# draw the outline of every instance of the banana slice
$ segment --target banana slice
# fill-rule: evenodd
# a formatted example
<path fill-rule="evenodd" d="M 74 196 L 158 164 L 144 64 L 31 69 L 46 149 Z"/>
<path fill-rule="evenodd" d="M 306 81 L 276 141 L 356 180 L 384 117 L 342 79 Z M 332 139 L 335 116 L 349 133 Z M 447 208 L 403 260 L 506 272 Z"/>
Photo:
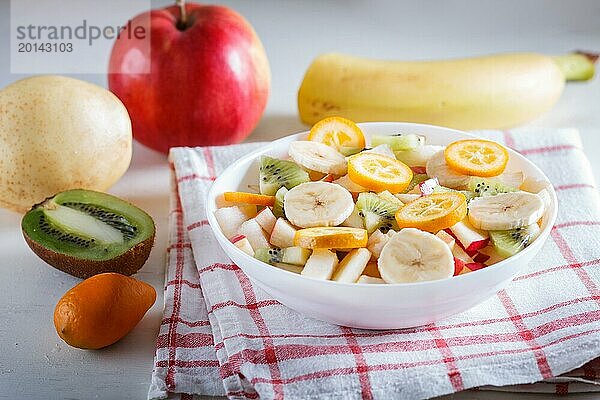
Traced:
<path fill-rule="evenodd" d="M 443 279 L 453 276 L 454 270 L 454 264 L 452 252 L 443 240 L 430 233 L 413 228 L 405 228 L 394 235 L 382 249 L 378 262 L 378 268 L 382 278 L 387 283 L 405 283 Z"/>
<path fill-rule="evenodd" d="M 426 164 L 426 169 L 427 175 L 431 178 L 437 178 L 440 185 L 455 189 L 464 189 L 469 185 L 470 176 L 461 174 L 452 170 L 447 164 L 445 159 L 444 150 L 440 150 L 432 156 L 429 159 Z"/>
<path fill-rule="evenodd" d="M 289 156 L 297 163 L 308 169 L 328 174 L 341 175 L 345 175 L 347 171 L 347 162 L 344 156 L 332 147 L 319 142 L 307 141 L 297 141 L 291 143 L 289 147 Z"/>
<path fill-rule="evenodd" d="M 541 218 L 544 212 L 544 203 L 541 197 L 535 194 L 524 192 L 510 192 L 487 197 L 478 197 L 473 199 L 468 206 L 468 212 L 469 222 L 476 228 L 484 230 L 505 230 L 514 229 L 531 225 Z"/>
<path fill-rule="evenodd" d="M 308 182 L 296 186 L 286 193 L 284 199 L 284 211 L 287 218 L 291 223 L 302 228 L 317 227 L 328 227 L 340 225 L 351 215 L 354 209 L 354 204 L 352 196 L 349 191 L 338 185 L 325 182 Z"/>

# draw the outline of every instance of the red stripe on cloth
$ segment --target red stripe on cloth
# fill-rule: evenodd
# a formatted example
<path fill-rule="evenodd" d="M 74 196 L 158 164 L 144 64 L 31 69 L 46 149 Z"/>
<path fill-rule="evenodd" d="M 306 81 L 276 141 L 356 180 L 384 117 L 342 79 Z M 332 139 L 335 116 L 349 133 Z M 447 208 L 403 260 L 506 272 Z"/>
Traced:
<path fill-rule="evenodd" d="M 556 386 L 556 394 L 559 395 L 568 395 L 568 391 L 569 383 L 565 382 L 561 383 L 557 383 Z"/>
<path fill-rule="evenodd" d="M 567 190 L 569 189 L 588 188 L 595 189 L 595 186 L 590 184 L 582 183 L 577 183 L 573 184 L 569 184 L 561 185 L 554 186 L 555 191 Z"/>
<path fill-rule="evenodd" d="M 522 318 L 529 318 L 553 311 L 563 307 L 587 301 L 594 301 L 600 298 L 600 296 L 590 296 L 588 297 L 573 299 L 559 303 L 550 306 L 539 310 L 521 314 Z M 484 320 L 474 321 L 448 325 L 438 325 L 437 328 L 443 330 L 477 326 L 511 321 L 511 317 L 503 317 Z M 371 337 L 395 335 L 400 333 L 409 334 L 421 332 L 423 328 L 412 329 L 376 331 L 365 333 L 353 333 L 357 337 Z M 343 334 L 272 334 L 271 338 L 308 338 L 317 339 L 326 338 L 331 339 L 342 338 Z M 248 334 L 239 333 L 241 334 L 232 335 L 223 339 L 225 341 L 240 337 L 252 339 L 263 339 L 262 335 Z M 453 346 L 455 343 L 455 338 L 447 339 Z M 375 351 L 391 350 L 389 349 L 382 349 L 379 348 Z M 476 336 L 477 340 L 481 340 L 482 336 Z M 389 345 L 394 344 L 389 342 L 384 345 Z M 416 343 L 413 339 L 409 343 Z M 407 349 L 398 349 L 398 351 L 403 351 Z M 517 340 L 522 340 L 519 335 Z"/>
<path fill-rule="evenodd" d="M 199 275 L 200 274 L 217 269 L 219 269 L 227 271 L 235 271 L 240 269 L 237 265 L 233 264 L 214 263 L 214 264 L 209 265 L 202 268 L 202 269 L 198 270 Z"/>
<path fill-rule="evenodd" d="M 548 363 L 546 356 L 544 352 L 535 340 L 535 336 L 527 327 L 524 322 L 522 317 L 517 310 L 512 300 L 507 293 L 506 290 L 501 290 L 497 295 L 506 310 L 518 332 L 526 343 L 531 349 L 533 352 L 541 375 L 544 380 L 553 376 L 550 365 Z"/>
<path fill-rule="evenodd" d="M 443 361 L 447 368 L 449 379 L 456 393 L 457 392 L 464 390 L 464 386 L 461 374 L 458 368 L 453 352 L 435 324 L 430 324 L 427 329 L 434 339 L 435 346 L 438 348 L 443 358 Z"/>
<path fill-rule="evenodd" d="M 264 336 L 263 341 L 265 354 L 272 380 L 274 396 L 277 399 L 284 399 L 282 380 L 276 353 L 274 347 L 274 342 L 270 336 L 270 332 L 266 323 L 260 311 L 260 308 L 250 308 L 249 312 L 260 334 Z M 234 270 L 247 304 L 257 303 L 256 295 L 249 279 L 239 268 Z"/>
<path fill-rule="evenodd" d="M 303 344 L 294 343 L 275 346 L 279 362 L 315 357 L 352 354 L 353 352 L 348 345 L 338 344 L 331 345 L 325 344 Z M 362 354 L 421 352 L 445 346 L 430 339 L 408 339 L 407 340 L 361 345 Z M 462 346 L 524 342 L 520 332 L 508 333 L 485 334 L 451 337 L 445 339 L 446 344 L 449 348 Z M 571 318 L 569 317 L 544 324 L 532 330 L 532 336 L 540 337 L 569 325 L 575 325 L 582 321 L 593 322 L 597 319 L 600 320 L 600 311 L 590 311 Z M 268 364 L 264 349 L 257 350 L 245 349 L 228 356 L 228 361 L 233 365 L 241 365 L 245 362 L 256 364 Z M 446 358 L 452 358 L 448 362 L 455 361 L 456 357 L 445 352 Z M 524 347 L 522 351 L 531 351 L 530 347 Z M 438 363 L 444 360 L 431 360 Z M 220 346 L 219 342 L 216 347 Z"/>
<path fill-rule="evenodd" d="M 340 368 L 324 370 L 280 380 L 285 384 L 293 383 L 301 381 L 324 378 L 337 375 L 342 375 L 356 373 L 356 368 Z M 389 370 L 397 370 L 423 366 L 439 364 L 439 359 L 432 360 L 418 361 L 406 363 L 383 364 L 368 365 L 369 372 Z M 469 360 L 490 357 L 498 355 L 505 355 L 522 353 L 532 351 L 528 346 L 527 348 L 502 350 L 491 352 L 479 353 L 460 356 L 456 356 L 456 360 Z M 543 348 L 553 346 L 566 341 L 591 334 L 600 332 L 600 329 L 595 329 L 582 332 L 562 337 L 540 347 Z M 272 379 L 255 377 L 251 381 L 251 383 L 271 383 Z"/>
<path fill-rule="evenodd" d="M 230 300 L 224 302 L 218 303 L 212 306 L 208 312 L 210 313 L 222 308 L 229 307 L 234 307 L 247 310 L 260 308 L 263 307 L 281 304 L 275 300 L 267 300 L 256 302 L 257 303 L 241 304 Z"/>
<path fill-rule="evenodd" d="M 173 391 L 176 387 L 174 375 L 175 373 L 175 369 L 177 342 L 177 326 L 179 314 L 181 307 L 181 285 L 177 284 L 174 289 L 173 309 L 171 317 L 172 322 L 169 326 L 168 334 L 169 344 L 169 348 L 168 352 L 169 356 L 168 361 L 168 368 L 165 380 L 166 385 L 169 390 Z M 177 249 L 176 256 L 176 270 L 175 279 L 181 281 L 183 277 L 184 259 L 182 249 Z M 177 214 L 176 221 L 176 242 L 183 242 L 183 223 L 182 214 Z"/>
<path fill-rule="evenodd" d="M 166 251 L 169 252 L 175 249 L 187 249 L 191 248 L 191 243 L 189 242 L 185 242 L 183 243 L 176 243 L 172 244 L 167 247 Z"/>
<path fill-rule="evenodd" d="M 354 356 L 356 364 L 356 369 L 358 373 L 359 382 L 361 387 L 361 394 L 363 399 L 372 399 L 373 397 L 368 371 L 368 367 L 360 345 L 355 337 L 352 329 L 347 327 L 340 327 L 343 336 L 345 337 L 348 344 L 348 348 Z"/>
<path fill-rule="evenodd" d="M 207 165 L 208 172 L 210 176 L 214 181 L 215 177 L 216 179 L 215 166 L 212 153 L 212 149 L 209 147 L 204 147 L 203 150 L 204 157 Z"/>
<path fill-rule="evenodd" d="M 180 399 L 183 400 L 193 400 L 193 395 L 191 394 L 186 393 L 182 393 Z"/>
<path fill-rule="evenodd" d="M 195 173 L 191 174 L 180 177 L 177 179 L 177 183 L 180 183 L 186 181 L 198 179 L 203 180 L 213 181 L 217 178 L 213 176 L 202 176 Z"/>
<path fill-rule="evenodd" d="M 504 130 L 506 131 L 502 131 L 503 136 L 505 144 L 509 147 L 514 149 L 515 147 L 515 142 L 511 132 L 508 130 Z"/>
<path fill-rule="evenodd" d="M 588 311 L 551 321 L 532 329 L 532 333 L 535 337 L 539 337 L 567 327 L 583 325 L 589 323 L 600 321 L 600 310 L 593 311 Z"/>
<path fill-rule="evenodd" d="M 514 280 L 515 281 L 533 278 L 544 274 L 558 271 L 571 269 L 600 264 L 600 258 L 580 263 L 574 263 L 561 265 L 554 267 L 542 270 L 527 274 L 516 277 Z"/>
<path fill-rule="evenodd" d="M 258 393 L 254 392 L 255 393 L 249 393 L 245 391 L 231 391 L 226 393 L 229 398 L 236 397 L 244 397 L 250 399 L 255 399 L 259 398 L 259 397 Z"/>
<path fill-rule="evenodd" d="M 562 235 L 558 230 L 553 228 L 550 234 L 560 251 L 565 261 L 575 266 L 573 270 L 591 295 L 595 297 L 600 296 L 600 292 L 598 288 L 587 272 L 581 267 L 581 265 L 575 256 L 572 250 Z M 600 305 L 600 299 L 596 302 Z"/>
<path fill-rule="evenodd" d="M 217 360 L 173 360 L 172 362 L 169 360 L 161 360 L 156 362 L 156 367 L 167 367 L 171 365 L 175 367 L 184 368 L 198 368 L 205 367 L 203 368 L 219 367 L 219 364 Z"/>
<path fill-rule="evenodd" d="M 545 147 L 535 148 L 520 150 L 519 152 L 524 155 L 535 154 L 545 153 L 566 150 L 582 150 L 581 148 L 571 145 L 557 145 L 555 146 L 549 146 Z"/>
<path fill-rule="evenodd" d="M 161 325 L 167 325 L 176 321 L 180 323 L 189 327 L 193 327 L 206 326 L 210 325 L 210 322 L 207 320 L 189 321 L 185 320 L 180 317 L 175 317 L 177 318 L 168 317 L 170 318 L 165 318 L 161 321 Z"/>
<path fill-rule="evenodd" d="M 580 226 L 595 226 L 600 225 L 600 221 L 593 221 L 590 220 L 586 221 L 570 221 L 554 225 L 552 229 L 554 230 L 563 228 L 567 227 Z"/>
<path fill-rule="evenodd" d="M 167 282 L 165 286 L 173 286 L 181 284 L 184 284 L 189 287 L 194 289 L 198 289 L 200 288 L 200 284 L 195 282 L 191 282 L 191 281 L 184 279 L 180 279 L 182 280 L 172 280 Z"/>
<path fill-rule="evenodd" d="M 182 334 L 176 333 L 177 347 L 180 348 L 191 348 L 211 346 L 214 344 L 212 334 L 200 333 L 194 333 Z M 170 337 L 166 334 L 158 336 L 157 341 L 156 348 L 160 349 L 168 347 Z"/>
<path fill-rule="evenodd" d="M 187 231 L 190 231 L 197 228 L 208 225 L 209 224 L 208 220 L 200 220 L 202 221 L 198 221 L 191 224 L 186 227 Z"/>

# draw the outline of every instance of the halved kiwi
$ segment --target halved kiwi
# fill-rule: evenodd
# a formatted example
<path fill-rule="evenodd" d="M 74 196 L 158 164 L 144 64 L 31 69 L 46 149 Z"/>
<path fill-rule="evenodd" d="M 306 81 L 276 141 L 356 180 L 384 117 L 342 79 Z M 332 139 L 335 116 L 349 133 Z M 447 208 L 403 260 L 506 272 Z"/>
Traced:
<path fill-rule="evenodd" d="M 77 189 L 59 193 L 34 206 L 22 218 L 22 230 L 25 240 L 33 251 L 47 263 L 60 270 L 80 278 L 86 278 L 103 272 L 116 272 L 126 275 L 130 275 L 138 271 L 147 260 L 154 242 L 155 226 L 151 217 L 139 208 L 114 196 L 89 190 Z"/>

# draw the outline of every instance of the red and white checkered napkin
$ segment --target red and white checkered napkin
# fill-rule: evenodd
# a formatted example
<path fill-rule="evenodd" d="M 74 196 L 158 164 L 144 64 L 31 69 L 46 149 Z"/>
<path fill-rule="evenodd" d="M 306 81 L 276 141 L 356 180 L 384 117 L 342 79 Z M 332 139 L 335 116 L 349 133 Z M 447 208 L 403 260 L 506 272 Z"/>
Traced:
<path fill-rule="evenodd" d="M 173 191 L 170 245 L 166 277 L 164 318 L 160 330 L 149 398 L 163 398 L 173 393 L 227 395 L 233 398 L 345 399 L 364 398 L 426 398 L 476 387 L 499 390 L 556 392 L 600 390 L 600 363 L 593 362 L 574 370 L 600 355 L 600 202 L 588 161 L 582 151 L 579 136 L 575 130 L 517 130 L 510 132 L 479 132 L 483 136 L 497 140 L 520 151 L 544 170 L 556 188 L 560 203 L 558 220 L 543 250 L 527 270 L 497 295 L 469 311 L 426 327 L 405 330 L 371 331 L 339 327 L 305 317 L 283 306 L 257 287 L 223 253 L 212 234 L 204 213 L 205 195 L 213 180 L 236 159 L 261 145 L 253 144 L 207 148 L 175 148 L 170 153 L 176 185 Z"/>

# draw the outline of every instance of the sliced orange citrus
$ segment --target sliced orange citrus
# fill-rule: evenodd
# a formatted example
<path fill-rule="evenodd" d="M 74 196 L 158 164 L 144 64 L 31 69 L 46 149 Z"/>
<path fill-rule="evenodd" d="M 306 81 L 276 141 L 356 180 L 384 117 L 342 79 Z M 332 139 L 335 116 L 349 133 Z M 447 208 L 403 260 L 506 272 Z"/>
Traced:
<path fill-rule="evenodd" d="M 366 143 L 364 135 L 360 128 L 352 121 L 341 117 L 334 116 L 323 119 L 316 123 L 311 129 L 308 136 L 308 140 L 320 142 L 335 148 L 344 154 L 349 149 L 363 149 Z"/>
<path fill-rule="evenodd" d="M 454 225 L 464 219 L 467 214 L 467 207 L 466 198 L 462 193 L 456 192 L 445 192 L 447 193 L 432 194 L 427 196 L 423 196 L 407 204 L 398 210 L 395 217 L 399 227 L 402 228 L 411 227 L 434 233 Z"/>
<path fill-rule="evenodd" d="M 410 167 L 399 161 L 390 157 L 374 153 L 360 153 L 348 158 L 348 176 L 351 181 L 372 191 L 379 192 L 387 190 L 393 193 L 397 193 L 401 192 L 408 187 L 413 177 L 413 173 Z"/>
<path fill-rule="evenodd" d="M 275 200 L 275 196 L 266 195 L 258 194 L 243 192 L 224 192 L 224 199 L 231 202 L 248 204 L 266 206 L 270 206 L 274 205 Z"/>
<path fill-rule="evenodd" d="M 479 176 L 484 177 L 497 176 L 503 172 L 508 161 L 509 155 L 507 150 L 501 145 L 491 141 L 474 139 L 462 140 L 454 142 L 447 146 L 444 153 L 446 162 L 450 168 L 462 174 Z"/>
<path fill-rule="evenodd" d="M 304 248 L 314 249 L 318 248 L 335 249 L 341 248 L 346 249 L 367 247 L 368 235 L 365 229 L 346 227 L 315 227 L 298 230 L 295 234 L 294 241 L 294 245 Z"/>

